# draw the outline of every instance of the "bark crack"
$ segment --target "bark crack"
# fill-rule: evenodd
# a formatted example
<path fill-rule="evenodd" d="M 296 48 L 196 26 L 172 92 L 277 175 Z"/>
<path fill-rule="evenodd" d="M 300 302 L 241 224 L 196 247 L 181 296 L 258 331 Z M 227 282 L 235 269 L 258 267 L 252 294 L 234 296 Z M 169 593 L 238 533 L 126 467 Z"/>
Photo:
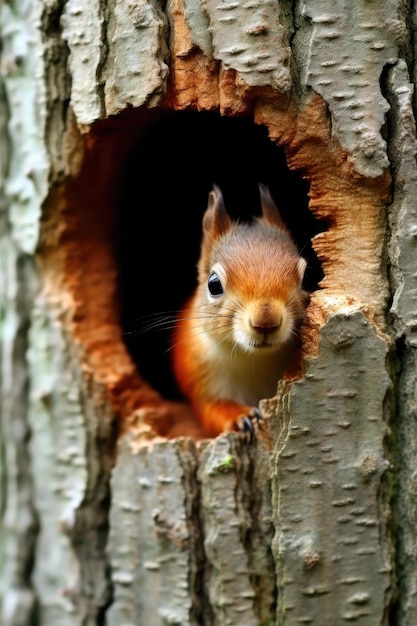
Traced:
<path fill-rule="evenodd" d="M 107 118 L 105 99 L 105 82 L 104 72 L 109 52 L 108 26 L 110 13 L 107 2 L 104 0 L 99 0 L 99 20 L 101 25 L 100 48 L 100 54 L 96 70 L 97 89 L 97 93 L 100 104 L 100 118 Z"/>
<path fill-rule="evenodd" d="M 408 621 L 407 615 L 414 616 L 416 608 L 415 592 L 409 578 L 417 563 L 417 549 L 409 533 L 416 523 L 414 508 L 410 501 L 410 491 L 414 478 L 414 463 L 410 443 L 415 440 L 414 428 L 415 420 L 414 382 L 416 355 L 414 333 L 413 277 L 415 260 L 412 229 L 415 222 L 415 209 L 407 198 L 413 198 L 417 188 L 415 172 L 417 151 L 413 105 L 412 87 L 409 82 L 409 73 L 414 71 L 414 66 L 401 61 L 386 67 L 381 78 L 381 91 L 391 106 L 386 120 L 387 151 L 390 165 L 392 202 L 388 211 L 386 243 L 386 270 L 391 298 L 386 311 L 387 325 L 395 342 L 390 353 L 389 365 L 392 385 L 385 407 L 385 414 L 390 426 L 390 433 L 385 442 L 385 453 L 395 471 L 387 473 L 383 485 L 383 501 L 389 503 L 392 512 L 389 527 L 393 548 L 395 601 L 390 608 L 390 623 L 395 624 Z M 414 31 L 410 31 L 410 47 L 414 49 Z M 409 11 L 414 10 L 414 1 L 409 4 Z"/>
<path fill-rule="evenodd" d="M 265 447 L 261 439 L 248 446 L 244 446 L 241 451 L 243 480 L 239 482 L 243 489 L 243 503 L 249 523 L 243 543 L 246 549 L 249 564 L 250 578 L 255 594 L 255 612 L 260 624 L 274 623 L 277 600 L 277 584 L 275 574 L 275 563 L 272 552 L 271 545 L 274 532 L 272 520 L 272 507 L 271 480 L 269 474 L 270 453 Z"/>
<path fill-rule="evenodd" d="M 206 586 L 205 569 L 207 565 L 204 543 L 204 529 L 201 508 L 201 485 L 197 475 L 198 465 L 197 451 L 193 443 L 187 449 L 188 454 L 182 454 L 179 448 L 178 458 L 183 469 L 182 480 L 185 498 L 185 506 L 187 513 L 187 519 L 190 536 L 189 553 L 189 566 L 188 579 L 192 602 L 190 618 L 190 623 L 194 625 L 208 625 L 213 623 L 214 618 Z M 178 449 L 181 444 L 177 442 Z"/>
<path fill-rule="evenodd" d="M 84 406 L 85 426 L 87 434 L 86 455 L 88 462 L 87 475 L 88 479 L 83 500 L 75 512 L 75 523 L 68 533 L 80 566 L 80 573 L 77 589 L 73 590 L 74 600 L 87 623 L 93 623 L 102 626 L 106 623 L 106 611 L 112 600 L 112 591 L 109 574 L 110 567 L 106 550 L 108 542 L 110 501 L 110 477 L 116 437 L 114 432 L 115 422 L 112 416 L 104 409 L 102 414 L 92 406 L 90 398 L 98 394 L 90 389 L 85 389 L 81 399 Z"/>
<path fill-rule="evenodd" d="M 28 417 L 29 407 L 29 383 L 27 357 L 29 342 L 28 338 L 33 298 L 37 283 L 34 268 L 30 258 L 23 254 L 17 254 L 15 258 L 16 283 L 17 291 L 15 295 L 16 309 L 15 332 L 10 354 L 11 362 L 6 366 L 11 368 L 11 385 L 8 389 L 7 376 L 3 380 L 3 395 L 0 428 L 2 441 L 8 442 L 8 446 L 1 450 L 1 462 L 2 498 L 1 507 L 4 511 L 4 538 L 2 542 L 1 551 L 7 545 L 7 556 L 10 566 L 5 570 L 8 590 L 3 598 L 3 609 L 11 602 L 22 621 L 18 623 L 33 623 L 36 607 L 36 596 L 33 587 L 32 577 L 36 546 L 39 529 L 38 515 L 35 505 L 32 464 L 30 450 L 30 441 L 31 435 Z M 14 616 L 8 615 L 5 608 L 0 621 L 5 624 L 15 624 Z M 4 368 L 7 358 L 7 349 L 1 356 Z"/>
<path fill-rule="evenodd" d="M 69 54 L 69 48 L 63 36 L 62 19 L 67 0 L 60 0 L 51 4 L 45 3 L 41 20 L 45 62 L 45 83 L 47 102 L 45 108 L 47 115 L 45 123 L 45 134 L 47 147 L 51 165 L 50 177 L 55 181 L 62 180 L 65 175 L 66 168 L 64 143 L 66 134 L 67 122 L 67 114 L 70 100 L 71 86 L 71 74 L 68 66 Z"/>

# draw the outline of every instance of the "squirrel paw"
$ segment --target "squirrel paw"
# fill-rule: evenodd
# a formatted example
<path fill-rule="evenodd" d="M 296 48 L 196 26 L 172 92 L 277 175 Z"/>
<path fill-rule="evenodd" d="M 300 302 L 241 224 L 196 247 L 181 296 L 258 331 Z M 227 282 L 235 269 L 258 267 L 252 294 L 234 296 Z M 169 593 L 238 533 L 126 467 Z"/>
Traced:
<path fill-rule="evenodd" d="M 262 420 L 262 413 L 257 407 L 253 407 L 249 410 L 248 415 L 243 416 L 237 423 L 238 430 L 247 435 L 248 437 L 249 443 L 252 443 L 254 435 L 254 426 L 259 426 Z"/>

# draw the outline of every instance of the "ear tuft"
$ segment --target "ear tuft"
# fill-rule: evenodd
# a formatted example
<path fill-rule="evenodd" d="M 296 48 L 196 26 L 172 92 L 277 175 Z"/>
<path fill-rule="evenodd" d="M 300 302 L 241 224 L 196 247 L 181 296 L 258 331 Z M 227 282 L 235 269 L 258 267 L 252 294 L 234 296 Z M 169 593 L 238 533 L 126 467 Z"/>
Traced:
<path fill-rule="evenodd" d="M 203 218 L 203 232 L 205 237 L 216 239 L 228 231 L 231 225 L 231 219 L 227 212 L 225 207 L 221 190 L 217 185 L 213 185 L 213 189 L 209 194 L 207 208 Z"/>
<path fill-rule="evenodd" d="M 260 197 L 261 199 L 262 217 L 270 224 L 276 226 L 282 230 L 288 233 L 288 229 L 279 212 L 277 208 L 269 190 L 268 186 L 260 183 L 259 186 Z"/>

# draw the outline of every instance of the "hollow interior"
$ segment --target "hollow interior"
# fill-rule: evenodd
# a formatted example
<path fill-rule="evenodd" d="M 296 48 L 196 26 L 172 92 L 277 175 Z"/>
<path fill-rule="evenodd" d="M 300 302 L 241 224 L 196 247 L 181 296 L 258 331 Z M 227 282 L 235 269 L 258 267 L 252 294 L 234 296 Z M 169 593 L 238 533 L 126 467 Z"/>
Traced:
<path fill-rule="evenodd" d="M 122 305 L 122 323 L 125 343 L 142 376 L 167 398 L 176 399 L 178 394 L 170 369 L 170 354 L 171 328 L 163 320 L 174 315 L 194 289 L 201 236 L 201 223 L 211 185 L 215 182 L 222 190 L 226 207 L 232 217 L 247 220 L 260 212 L 258 182 L 268 185 L 278 207 L 303 255 L 308 261 L 304 287 L 310 291 L 316 289 L 323 276 L 321 267 L 310 241 L 323 227 L 312 215 L 308 207 L 308 184 L 298 173 L 288 169 L 283 149 L 271 142 L 265 127 L 256 125 L 251 118 L 225 118 L 215 113 L 170 112 L 149 125 L 127 159 L 119 207 L 118 242 L 118 256 Z"/>

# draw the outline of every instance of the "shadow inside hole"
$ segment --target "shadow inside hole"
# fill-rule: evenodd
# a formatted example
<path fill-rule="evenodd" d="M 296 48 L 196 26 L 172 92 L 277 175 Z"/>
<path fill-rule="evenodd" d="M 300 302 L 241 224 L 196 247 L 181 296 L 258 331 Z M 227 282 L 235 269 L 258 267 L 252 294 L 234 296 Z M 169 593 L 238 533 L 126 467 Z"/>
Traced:
<path fill-rule="evenodd" d="M 299 174 L 288 169 L 283 149 L 270 142 L 266 127 L 254 125 L 252 118 L 226 118 L 214 113 L 172 112 L 150 125 L 128 158 L 119 213 L 119 265 L 121 281 L 122 323 L 126 344 L 143 377 L 166 397 L 174 399 L 179 397 L 170 369 L 170 352 L 172 325 L 164 322 L 173 318 L 196 286 L 196 264 L 199 256 L 202 217 L 206 208 L 208 194 L 214 182 L 221 188 L 227 209 L 232 217 L 247 220 L 260 212 L 258 182 L 268 185 L 279 209 L 308 265 L 305 278 L 305 288 L 310 291 L 316 289 L 323 276 L 320 264 L 311 246 L 311 238 L 323 228 L 308 210 L 308 185 Z"/>

